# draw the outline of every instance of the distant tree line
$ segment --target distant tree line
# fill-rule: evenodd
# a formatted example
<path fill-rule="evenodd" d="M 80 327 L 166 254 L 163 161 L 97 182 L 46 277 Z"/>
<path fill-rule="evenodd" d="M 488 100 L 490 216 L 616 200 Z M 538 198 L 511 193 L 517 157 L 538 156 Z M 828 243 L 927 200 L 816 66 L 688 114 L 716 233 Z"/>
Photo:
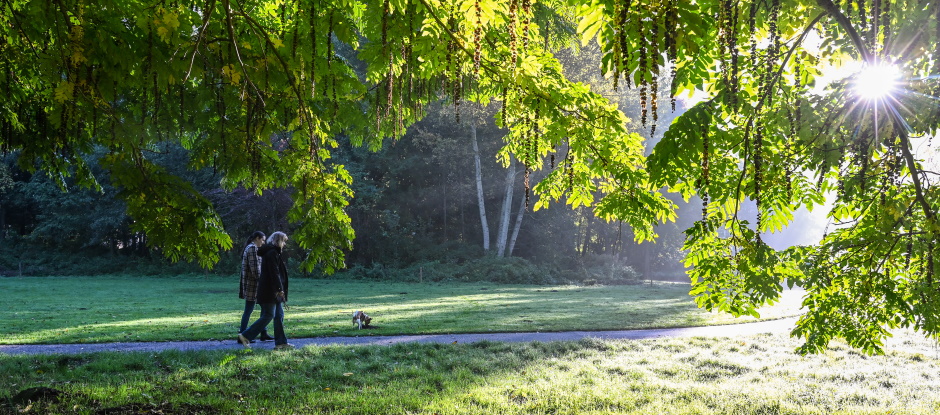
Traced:
<path fill-rule="evenodd" d="M 642 279 L 682 279 L 680 226 L 671 223 L 659 227 L 660 238 L 656 243 L 636 244 L 630 227 L 618 222 L 605 222 L 587 207 L 533 210 L 534 197 L 530 189 L 544 173 L 527 169 L 503 150 L 507 133 L 492 121 L 499 106 L 464 105 L 459 123 L 452 107 L 438 105 L 429 109 L 429 116 L 409 129 L 402 139 L 376 150 L 353 144 L 341 136 L 333 160 L 351 173 L 354 196 L 347 210 L 357 237 L 346 257 L 346 276 L 405 279 L 484 279 L 508 282 L 557 282 L 561 281 L 636 282 Z M 212 168 L 191 169 L 190 151 L 168 142 L 153 151 L 152 160 L 164 169 L 194 184 L 197 190 L 214 204 L 234 245 L 211 272 L 186 263 L 171 264 L 148 243 L 146 234 L 136 229 L 118 192 L 127 191 L 111 184 L 98 161 L 107 151 L 99 148 L 87 161 L 101 187 L 100 193 L 77 184 L 70 178 L 51 178 L 41 171 L 32 173 L 21 168 L 17 153 L 7 154 L 0 169 L 0 223 L 7 252 L 0 261 L 0 272 L 7 274 L 80 274 L 118 272 L 201 272 L 232 273 L 237 267 L 244 238 L 255 230 L 293 232 L 286 215 L 292 204 L 291 189 L 269 189 L 260 193 L 241 187 L 225 191 Z M 636 91 L 610 89 L 610 84 L 586 69 L 594 66 L 584 61 L 597 58 L 597 51 L 562 57 L 574 77 L 596 85 L 634 120 L 640 119 Z M 663 108 L 659 123 L 666 124 L 677 114 Z M 304 257 L 294 245 L 293 266 Z"/>

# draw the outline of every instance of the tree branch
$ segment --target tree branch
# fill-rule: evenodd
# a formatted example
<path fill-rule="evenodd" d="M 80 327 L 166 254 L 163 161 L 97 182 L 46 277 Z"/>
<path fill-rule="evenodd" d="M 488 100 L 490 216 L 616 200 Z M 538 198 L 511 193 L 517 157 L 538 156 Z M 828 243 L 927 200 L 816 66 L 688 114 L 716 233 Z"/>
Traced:
<path fill-rule="evenodd" d="M 830 0 L 816 0 L 818 5 L 824 9 L 827 14 L 831 15 L 846 32 L 851 39 L 856 48 L 861 55 L 861 59 L 865 62 L 871 62 L 873 57 L 859 34 L 855 29 L 848 17 Z"/>

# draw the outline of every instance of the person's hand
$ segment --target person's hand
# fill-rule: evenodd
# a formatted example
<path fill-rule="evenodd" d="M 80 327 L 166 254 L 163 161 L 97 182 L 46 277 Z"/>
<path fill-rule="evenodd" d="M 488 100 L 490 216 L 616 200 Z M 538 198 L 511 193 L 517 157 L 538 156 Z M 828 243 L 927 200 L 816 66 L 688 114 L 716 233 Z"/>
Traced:
<path fill-rule="evenodd" d="M 279 302 L 285 302 L 285 293 L 282 291 L 278 291 L 275 295 L 276 300 Z"/>

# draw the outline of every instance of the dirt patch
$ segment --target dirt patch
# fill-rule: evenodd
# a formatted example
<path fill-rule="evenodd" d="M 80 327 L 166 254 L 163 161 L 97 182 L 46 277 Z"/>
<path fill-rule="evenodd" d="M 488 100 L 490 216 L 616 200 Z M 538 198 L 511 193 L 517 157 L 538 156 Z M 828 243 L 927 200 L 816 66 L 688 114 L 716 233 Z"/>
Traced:
<path fill-rule="evenodd" d="M 10 401 L 13 405 L 27 405 L 34 402 L 55 402 L 66 395 L 65 392 L 56 389 L 45 387 L 33 387 L 21 391 L 11 398 Z"/>

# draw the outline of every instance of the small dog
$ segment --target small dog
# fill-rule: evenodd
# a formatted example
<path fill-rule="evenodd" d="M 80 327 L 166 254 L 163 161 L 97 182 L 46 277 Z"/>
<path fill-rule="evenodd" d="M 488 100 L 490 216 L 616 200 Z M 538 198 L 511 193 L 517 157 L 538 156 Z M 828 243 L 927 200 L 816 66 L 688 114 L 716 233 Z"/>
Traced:
<path fill-rule="evenodd" d="M 352 320 L 353 324 L 358 326 L 359 329 L 362 329 L 364 327 L 368 327 L 371 322 L 371 317 L 362 311 L 353 311 L 353 316 Z"/>

